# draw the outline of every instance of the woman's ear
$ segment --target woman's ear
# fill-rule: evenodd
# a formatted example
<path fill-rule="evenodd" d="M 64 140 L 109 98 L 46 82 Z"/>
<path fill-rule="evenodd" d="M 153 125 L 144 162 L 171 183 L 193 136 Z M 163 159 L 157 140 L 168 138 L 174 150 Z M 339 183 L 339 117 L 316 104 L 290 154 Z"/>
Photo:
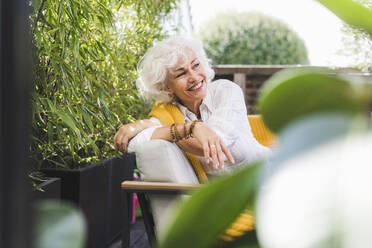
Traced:
<path fill-rule="evenodd" d="M 173 90 L 166 85 L 166 91 L 167 91 L 172 94 L 174 93 Z"/>
<path fill-rule="evenodd" d="M 168 82 L 166 78 L 165 81 L 163 85 L 163 90 L 167 92 L 169 97 L 173 100 L 170 101 L 174 101 L 176 98 L 176 97 L 173 90 L 169 87 L 169 80 Z"/>
<path fill-rule="evenodd" d="M 167 78 L 166 78 L 164 83 L 163 90 L 164 90 L 172 94 L 173 94 L 173 92 L 171 88 L 169 86 L 169 82 Z"/>
<path fill-rule="evenodd" d="M 160 83 L 158 84 L 157 89 L 161 91 L 165 91 L 170 93 L 172 94 L 173 92 L 168 86 L 167 82 L 163 82 L 165 83 Z"/>

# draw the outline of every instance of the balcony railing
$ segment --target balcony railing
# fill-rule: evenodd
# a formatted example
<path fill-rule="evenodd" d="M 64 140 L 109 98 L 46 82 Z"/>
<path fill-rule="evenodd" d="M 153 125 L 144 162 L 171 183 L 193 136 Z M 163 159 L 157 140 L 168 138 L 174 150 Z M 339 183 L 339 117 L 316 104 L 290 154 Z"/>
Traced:
<path fill-rule="evenodd" d="M 372 74 L 370 72 L 369 74 L 361 73 L 357 70 L 350 68 L 334 68 L 314 66 L 292 65 L 218 65 L 213 68 L 216 74 L 215 79 L 228 79 L 234 82 L 240 86 L 244 94 L 248 114 L 253 114 L 257 113 L 256 104 L 257 98 L 264 83 L 268 79 L 274 74 L 279 71 L 284 69 L 297 68 L 329 69 L 333 70 L 336 72 L 349 73 L 361 75 L 366 76 L 372 78 Z"/>

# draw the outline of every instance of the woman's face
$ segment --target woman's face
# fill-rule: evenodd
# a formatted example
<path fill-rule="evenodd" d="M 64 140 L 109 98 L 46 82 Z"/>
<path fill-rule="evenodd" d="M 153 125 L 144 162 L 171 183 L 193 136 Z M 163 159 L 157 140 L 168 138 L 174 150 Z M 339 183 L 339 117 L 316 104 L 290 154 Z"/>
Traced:
<path fill-rule="evenodd" d="M 170 91 L 177 96 L 186 107 L 192 108 L 199 105 L 203 99 L 206 95 L 207 91 L 207 80 L 205 71 L 195 53 L 190 50 L 185 57 L 180 57 L 178 60 L 176 65 L 168 70 L 167 77 L 167 85 Z"/>

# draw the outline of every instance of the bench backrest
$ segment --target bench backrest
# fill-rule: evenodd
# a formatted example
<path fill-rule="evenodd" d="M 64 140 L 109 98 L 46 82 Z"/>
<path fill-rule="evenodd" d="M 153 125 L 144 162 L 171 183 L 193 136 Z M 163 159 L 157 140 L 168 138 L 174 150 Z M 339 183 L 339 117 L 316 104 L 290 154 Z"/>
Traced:
<path fill-rule="evenodd" d="M 248 119 L 250 124 L 253 135 L 259 143 L 265 146 L 273 146 L 276 140 L 276 136 L 266 127 L 260 115 L 248 115 Z"/>

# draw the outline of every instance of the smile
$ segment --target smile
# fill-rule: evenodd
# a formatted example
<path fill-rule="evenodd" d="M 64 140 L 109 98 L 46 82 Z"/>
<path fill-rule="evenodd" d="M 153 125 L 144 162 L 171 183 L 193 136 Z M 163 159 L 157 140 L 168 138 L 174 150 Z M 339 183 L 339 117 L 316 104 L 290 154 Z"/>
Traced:
<path fill-rule="evenodd" d="M 187 90 L 189 91 L 193 91 L 197 90 L 202 87 L 203 83 L 203 80 L 197 83 L 192 87 Z"/>

